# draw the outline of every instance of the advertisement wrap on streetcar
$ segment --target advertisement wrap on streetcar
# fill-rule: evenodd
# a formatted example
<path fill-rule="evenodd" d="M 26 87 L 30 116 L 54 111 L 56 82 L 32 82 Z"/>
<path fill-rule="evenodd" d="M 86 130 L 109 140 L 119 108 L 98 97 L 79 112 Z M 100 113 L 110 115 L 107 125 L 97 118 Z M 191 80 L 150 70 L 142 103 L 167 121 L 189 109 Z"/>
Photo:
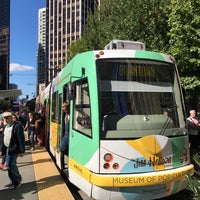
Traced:
<path fill-rule="evenodd" d="M 185 127 L 185 116 L 184 103 L 177 68 L 173 57 L 161 53 L 146 51 L 143 43 L 132 42 L 126 49 L 126 43 L 118 45 L 124 41 L 116 41 L 110 44 L 103 50 L 90 51 L 78 54 L 64 67 L 42 93 L 40 103 L 47 112 L 45 134 L 47 147 L 60 170 L 68 176 L 69 181 L 78 187 L 93 199 L 116 200 L 157 199 L 177 193 L 186 188 L 187 182 L 185 175 L 193 175 L 194 167 L 190 162 L 190 154 L 188 136 Z M 60 150 L 61 141 L 64 135 L 64 114 L 62 110 L 62 105 L 67 99 L 70 103 L 70 120 L 68 142 L 68 152 L 65 156 Z M 133 47 L 137 44 L 136 50 L 127 48 Z"/>

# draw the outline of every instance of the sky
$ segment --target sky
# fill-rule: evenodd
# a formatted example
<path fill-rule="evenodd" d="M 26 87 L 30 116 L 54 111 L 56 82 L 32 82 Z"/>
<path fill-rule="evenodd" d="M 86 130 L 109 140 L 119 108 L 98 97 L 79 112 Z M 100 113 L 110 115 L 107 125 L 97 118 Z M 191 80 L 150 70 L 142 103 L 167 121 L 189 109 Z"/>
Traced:
<path fill-rule="evenodd" d="M 37 72 L 37 59 L 36 54 L 37 56 L 38 36 L 38 10 L 46 6 L 46 0 L 10 0 L 11 5 L 10 6 L 10 77 L 9 82 L 18 85 L 18 89 L 22 89 L 22 95 L 18 98 L 26 98 L 26 94 L 29 96 L 29 100 L 33 98 L 36 93 L 36 84 L 37 80 L 36 76 Z"/>

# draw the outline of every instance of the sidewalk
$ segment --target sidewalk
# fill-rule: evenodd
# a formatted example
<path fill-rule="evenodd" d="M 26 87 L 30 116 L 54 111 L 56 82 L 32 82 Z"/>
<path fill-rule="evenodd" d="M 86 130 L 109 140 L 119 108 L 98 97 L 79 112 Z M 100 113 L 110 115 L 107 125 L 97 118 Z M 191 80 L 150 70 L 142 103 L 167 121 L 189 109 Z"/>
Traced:
<path fill-rule="evenodd" d="M 16 190 L 12 189 L 8 189 L 3 187 L 10 182 L 8 176 L 7 171 L 0 170 L 0 200 L 41 200 L 58 200 L 56 199 L 63 200 L 74 200 L 74 199 L 63 180 L 45 148 L 40 147 L 36 147 L 35 151 L 26 150 L 25 154 L 22 158 L 18 156 L 17 163 L 20 172 L 22 176 L 22 184 L 20 188 Z"/>
<path fill-rule="evenodd" d="M 37 186 L 35 181 L 35 177 L 33 165 L 32 158 L 30 150 L 27 150 L 23 158 L 19 157 L 18 157 L 17 161 L 19 169 L 19 170 L 22 176 L 22 184 L 20 188 L 16 190 L 12 190 L 4 187 L 5 185 L 9 183 L 9 180 L 7 171 L 4 171 L 0 170 L 0 199 L 3 200 L 19 200 L 23 199 L 28 200 L 38 200 Z"/>
<path fill-rule="evenodd" d="M 74 200 L 74 199 L 71 193 L 68 188 L 51 158 L 45 148 L 37 147 L 40 148 L 33 151 L 32 152 L 32 158 L 34 165 L 35 179 L 37 184 L 39 200 Z"/>

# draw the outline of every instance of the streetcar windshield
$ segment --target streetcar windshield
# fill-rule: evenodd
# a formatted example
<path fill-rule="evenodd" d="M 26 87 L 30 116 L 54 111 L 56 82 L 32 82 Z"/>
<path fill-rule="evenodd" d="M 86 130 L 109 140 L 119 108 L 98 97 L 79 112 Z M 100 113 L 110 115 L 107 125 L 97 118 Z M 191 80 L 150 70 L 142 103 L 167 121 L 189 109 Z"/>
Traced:
<path fill-rule="evenodd" d="M 106 139 L 113 138 L 111 139 L 132 138 L 139 138 L 148 135 L 157 134 L 169 136 L 173 136 L 185 134 L 184 125 L 184 118 L 183 114 L 179 83 L 174 65 L 166 62 L 134 59 L 107 59 L 103 60 L 97 60 L 98 88 L 99 86 L 99 110 L 100 116 L 99 116 L 101 128 L 101 136 Z"/>

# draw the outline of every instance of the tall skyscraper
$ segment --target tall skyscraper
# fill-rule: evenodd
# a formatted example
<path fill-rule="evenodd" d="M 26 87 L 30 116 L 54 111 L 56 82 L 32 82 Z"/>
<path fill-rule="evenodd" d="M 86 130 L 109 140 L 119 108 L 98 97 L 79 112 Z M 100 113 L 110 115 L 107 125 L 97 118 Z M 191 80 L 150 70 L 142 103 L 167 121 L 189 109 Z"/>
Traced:
<path fill-rule="evenodd" d="M 5 90 L 9 89 L 9 63 L 10 45 L 10 0 L 2 0 L 4 1 L 0 1 L 0 90 Z"/>
<path fill-rule="evenodd" d="M 74 41 L 80 38 L 82 33 L 83 26 L 85 25 L 88 12 L 90 10 L 94 11 L 98 3 L 98 0 L 47 0 L 46 10 L 47 32 L 46 46 L 47 55 L 46 60 L 47 58 L 47 68 L 46 66 L 48 76 L 47 83 L 51 81 L 56 74 L 63 68 L 67 61 L 67 47 Z"/>
<path fill-rule="evenodd" d="M 40 8 L 38 12 L 38 42 L 37 59 L 37 85 L 36 92 L 37 96 L 40 92 L 41 93 L 45 86 L 46 78 L 46 70 L 45 65 L 46 67 L 45 61 L 46 61 L 45 57 L 46 53 L 46 8 Z"/>

